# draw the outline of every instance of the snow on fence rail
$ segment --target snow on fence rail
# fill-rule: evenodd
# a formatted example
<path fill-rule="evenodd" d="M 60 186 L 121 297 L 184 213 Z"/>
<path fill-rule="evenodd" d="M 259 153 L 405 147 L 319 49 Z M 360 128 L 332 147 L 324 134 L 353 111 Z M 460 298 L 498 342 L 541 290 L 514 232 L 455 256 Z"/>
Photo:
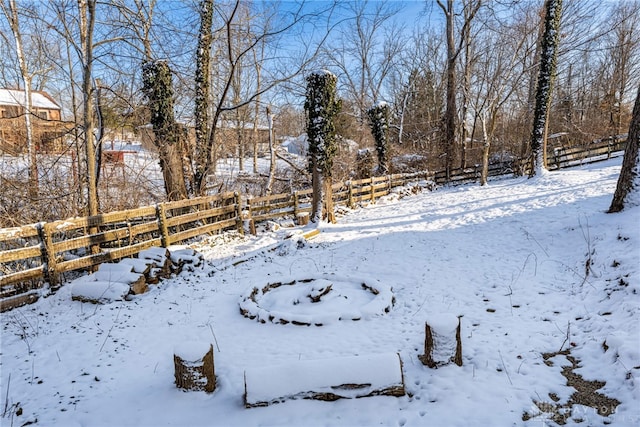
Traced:
<path fill-rule="evenodd" d="M 0 312 L 37 300 L 37 291 L 46 281 L 53 287 L 59 286 L 63 273 L 86 269 L 102 263 L 132 256 L 152 246 L 165 247 L 207 233 L 233 229 L 243 232 L 243 222 L 248 219 L 256 222 L 290 215 L 294 217 L 311 211 L 312 189 L 283 194 L 248 198 L 245 203 L 237 192 L 164 203 L 129 210 L 11 228 L 0 229 Z M 478 181 L 481 169 L 477 167 L 450 170 L 448 182 L 445 172 L 423 172 L 376 177 L 333 184 L 333 203 L 353 207 L 362 202 L 372 202 L 389 193 L 391 189 L 418 180 L 431 180 L 438 184 L 459 184 Z M 552 170 L 603 160 L 619 155 L 625 148 L 626 137 L 605 139 L 580 147 L 557 149 L 548 156 L 548 168 Z M 503 163 L 491 166 L 488 175 L 495 176 L 513 172 L 514 166 L 523 170 L 524 161 L 518 165 Z"/>
<path fill-rule="evenodd" d="M 0 282 L 0 312 L 36 300 L 36 290 L 47 282 L 54 288 L 61 283 L 64 273 L 86 269 L 102 263 L 132 256 L 152 246 L 168 246 L 201 234 L 235 228 L 242 230 L 241 201 L 238 193 L 226 193 L 220 195 L 196 198 L 91 216 L 30 225 L 0 230 Z"/>

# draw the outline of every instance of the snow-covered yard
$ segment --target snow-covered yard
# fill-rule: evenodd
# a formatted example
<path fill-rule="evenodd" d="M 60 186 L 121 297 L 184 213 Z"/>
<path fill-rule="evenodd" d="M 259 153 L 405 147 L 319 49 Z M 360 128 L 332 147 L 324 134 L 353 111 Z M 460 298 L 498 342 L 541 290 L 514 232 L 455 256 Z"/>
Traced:
<path fill-rule="evenodd" d="M 471 426 L 549 425 L 562 412 L 567 425 L 590 426 L 600 425 L 631 426 L 640 424 L 640 208 L 634 208 L 618 214 L 607 214 L 622 159 L 615 160 L 549 174 L 530 180 L 525 178 L 495 180 L 487 186 L 461 186 L 400 197 L 398 192 L 362 209 L 344 212 L 336 224 L 321 224 L 321 234 L 309 241 L 286 237 L 301 230 L 283 228 L 254 236 L 229 234 L 205 238 L 192 245 L 208 260 L 203 268 L 165 280 L 127 301 L 100 305 L 72 301 L 69 285 L 32 305 L 1 314 L 1 425 L 76 426 Z M 297 399 L 258 408 L 244 408 L 244 371 L 263 373 L 257 378 L 269 378 L 269 366 L 330 366 L 342 357 L 400 354 L 407 394 L 402 397 L 378 396 L 329 402 Z M 321 294 L 334 276 L 337 292 L 355 303 L 328 305 L 362 314 L 360 320 L 330 317 L 320 304 L 297 304 L 306 294 L 292 287 L 258 301 L 281 317 L 301 316 L 323 326 L 258 321 L 241 315 L 240 304 L 250 289 L 288 280 L 322 279 L 322 283 L 311 291 Z M 174 386 L 173 349 L 193 340 L 213 344 L 218 388 L 214 393 L 184 392 Z M 463 366 L 449 365 L 432 370 L 417 359 L 424 351 L 425 319 L 443 313 L 462 317 Z M 350 289 L 350 283 L 366 283 L 392 289 L 394 305 L 388 312 L 362 309 L 375 297 Z M 596 391 L 575 395 L 564 374 L 572 368 L 571 358 L 578 364 L 571 375 L 607 383 Z M 261 384 L 259 390 L 294 389 L 296 384 Z M 386 375 L 373 365 L 368 374 L 373 384 Z"/>

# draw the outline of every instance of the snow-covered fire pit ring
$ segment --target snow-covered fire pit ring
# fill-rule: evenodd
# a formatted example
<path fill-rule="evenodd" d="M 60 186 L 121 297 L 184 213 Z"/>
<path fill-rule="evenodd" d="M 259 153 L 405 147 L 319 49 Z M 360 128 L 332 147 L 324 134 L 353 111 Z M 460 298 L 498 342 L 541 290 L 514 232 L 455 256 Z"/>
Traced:
<path fill-rule="evenodd" d="M 318 274 L 297 278 L 292 278 L 267 284 L 262 287 L 252 287 L 239 299 L 240 313 L 250 319 L 255 319 L 262 323 L 270 322 L 278 324 L 290 324 L 304 326 L 320 326 L 339 321 L 367 319 L 376 316 L 383 315 L 391 310 L 396 300 L 391 287 L 373 279 L 352 278 L 330 274 Z"/>

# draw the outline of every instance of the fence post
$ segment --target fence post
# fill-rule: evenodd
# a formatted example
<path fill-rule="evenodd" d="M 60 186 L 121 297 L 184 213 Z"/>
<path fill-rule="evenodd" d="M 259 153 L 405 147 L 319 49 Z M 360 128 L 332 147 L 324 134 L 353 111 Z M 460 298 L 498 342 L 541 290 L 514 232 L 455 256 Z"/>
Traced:
<path fill-rule="evenodd" d="M 165 208 L 164 203 L 160 203 L 156 205 L 156 214 L 158 221 L 161 240 L 161 245 L 166 248 L 169 246 L 169 234 L 167 224 L 166 212 Z"/>
<path fill-rule="evenodd" d="M 374 182 L 374 178 L 373 175 L 370 179 L 371 193 L 371 202 L 374 203 L 375 203 L 375 197 Z"/>
<path fill-rule="evenodd" d="M 236 212 L 236 224 L 238 232 L 242 235 L 244 235 L 244 231 L 242 213 L 242 200 L 238 192 L 234 192 L 234 201 Z"/>
<path fill-rule="evenodd" d="M 299 210 L 299 195 L 298 191 L 295 191 L 293 194 L 294 201 L 293 199 L 294 207 L 294 217 L 297 218 Z"/>
<path fill-rule="evenodd" d="M 554 148 L 554 163 L 556 164 L 556 168 L 559 169 L 561 169 L 561 165 L 559 157 L 559 153 L 560 149 L 558 148 Z"/>
<path fill-rule="evenodd" d="M 249 222 L 249 230 L 252 235 L 257 235 L 256 229 L 255 227 L 255 223 L 252 217 L 252 212 L 251 203 L 252 199 L 250 198 L 248 199 L 247 200 L 247 208 L 248 214 L 247 218 Z"/>
<path fill-rule="evenodd" d="M 390 194 L 393 187 L 392 184 L 392 175 L 390 174 L 386 177 L 388 177 L 388 190 L 387 194 Z"/>
<path fill-rule="evenodd" d="M 51 231 L 49 228 L 49 223 L 38 223 L 38 235 L 42 244 L 41 249 L 41 256 L 45 267 L 43 272 L 46 280 L 48 281 L 52 289 L 54 290 L 59 288 L 58 279 L 56 269 L 56 260 Z"/>
<path fill-rule="evenodd" d="M 353 193 L 353 184 L 351 180 L 350 179 L 347 183 L 348 187 L 348 206 L 351 210 L 352 209 L 354 208 Z"/>

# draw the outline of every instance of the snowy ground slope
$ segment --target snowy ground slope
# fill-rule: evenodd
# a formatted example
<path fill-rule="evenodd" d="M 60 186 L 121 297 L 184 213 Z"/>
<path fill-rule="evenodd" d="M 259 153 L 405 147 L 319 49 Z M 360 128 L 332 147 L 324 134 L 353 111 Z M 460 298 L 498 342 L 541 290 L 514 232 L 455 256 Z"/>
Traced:
<path fill-rule="evenodd" d="M 556 355 L 553 366 L 546 366 L 541 353 L 569 348 L 582 365 L 576 371 L 586 379 L 607 381 L 600 392 L 621 402 L 614 414 L 603 418 L 593 408 L 575 405 L 566 425 L 600 425 L 631 426 L 640 424 L 640 208 L 617 214 L 604 214 L 611 200 L 621 161 L 617 160 L 544 175 L 535 179 L 500 179 L 487 185 L 439 189 L 400 199 L 393 196 L 340 217 L 336 225 L 321 224 L 322 234 L 303 244 L 284 239 L 290 231 L 283 229 L 254 237 L 229 234 L 203 240 L 196 246 L 210 263 L 199 272 L 179 275 L 128 301 L 99 306 L 71 301 L 68 286 L 32 305 L 1 314 L 1 425 L 19 425 L 32 421 L 39 426 L 318 426 L 475 426 L 546 425 L 550 414 L 540 414 L 533 401 L 551 402 L 549 392 L 565 403 L 573 392 L 560 372 L 567 358 Z M 398 352 L 402 358 L 407 396 L 398 398 L 385 396 L 327 402 L 296 400 L 261 408 L 243 408 L 243 370 L 296 361 Z M 393 288 L 396 303 L 389 313 L 356 321 L 335 321 L 319 327 L 261 323 L 241 316 L 238 302 L 247 289 L 291 277 L 319 276 L 329 273 L 365 282 L 372 278 Z M 197 340 L 214 344 L 218 389 L 212 394 L 179 391 L 173 384 L 173 349 L 182 342 Z M 423 366 L 416 357 L 424 352 L 424 320 L 435 312 L 462 315 L 463 367 L 452 365 L 433 370 Z M 533 414 L 533 418 L 523 422 L 523 413 Z"/>

